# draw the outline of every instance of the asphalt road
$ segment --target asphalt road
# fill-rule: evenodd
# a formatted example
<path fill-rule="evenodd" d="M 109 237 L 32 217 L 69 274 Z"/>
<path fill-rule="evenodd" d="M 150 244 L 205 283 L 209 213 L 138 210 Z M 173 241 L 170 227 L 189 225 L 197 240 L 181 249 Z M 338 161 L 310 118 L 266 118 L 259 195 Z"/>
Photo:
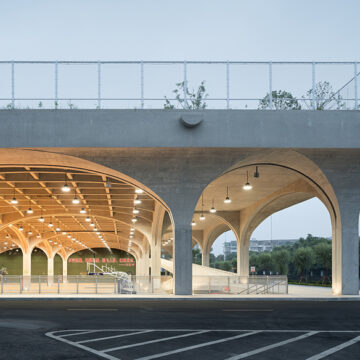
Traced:
<path fill-rule="evenodd" d="M 293 301 L 173 301 L 134 300 L 130 301 L 96 300 L 30 300 L 22 301 L 0 299 L 0 359 L 133 359 L 137 358 L 152 359 L 226 359 L 230 358 L 269 359 L 307 359 L 317 354 L 323 353 L 321 358 L 330 359 L 360 359 L 360 301 L 303 302 Z M 239 358 L 240 353 L 247 355 Z"/>

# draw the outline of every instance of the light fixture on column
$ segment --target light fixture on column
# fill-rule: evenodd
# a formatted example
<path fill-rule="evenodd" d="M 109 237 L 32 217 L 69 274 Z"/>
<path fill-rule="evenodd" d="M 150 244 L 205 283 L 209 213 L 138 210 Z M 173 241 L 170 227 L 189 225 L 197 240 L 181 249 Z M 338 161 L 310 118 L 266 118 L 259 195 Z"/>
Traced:
<path fill-rule="evenodd" d="M 65 172 L 65 183 L 62 188 L 62 191 L 66 193 L 70 191 L 70 188 L 68 184 L 67 183 L 67 175 Z"/>
<path fill-rule="evenodd" d="M 18 204 L 18 200 L 16 199 L 15 192 L 15 186 L 14 189 L 14 194 L 12 199 L 11 200 L 11 204 L 15 205 Z"/>
<path fill-rule="evenodd" d="M 212 201 L 212 206 L 210 210 L 210 213 L 216 213 L 216 210 L 214 206 L 214 198 Z"/>
<path fill-rule="evenodd" d="M 81 208 L 80 213 L 82 214 L 86 214 L 86 210 L 83 208 Z"/>
<path fill-rule="evenodd" d="M 74 197 L 72 201 L 73 204 L 76 205 L 80 203 L 80 200 L 77 198 L 76 193 L 74 188 Z"/>
<path fill-rule="evenodd" d="M 252 185 L 249 183 L 248 174 L 248 170 L 246 173 L 247 178 L 246 182 L 243 187 L 243 189 L 247 191 L 252 189 Z"/>
<path fill-rule="evenodd" d="M 136 194 L 142 194 L 143 192 L 143 190 L 139 188 L 138 187 L 135 191 Z"/>
<path fill-rule="evenodd" d="M 259 176 L 258 166 L 257 165 L 254 173 L 254 178 L 259 178 L 260 174 Z"/>
<path fill-rule="evenodd" d="M 136 208 L 133 209 L 133 214 L 138 214 L 139 212 L 140 211 Z"/>
<path fill-rule="evenodd" d="M 205 218 L 203 211 L 204 204 L 203 197 L 203 193 L 202 195 L 202 209 L 201 214 L 199 218 L 202 222 L 203 220 L 204 222 Z"/>
<path fill-rule="evenodd" d="M 224 201 L 224 203 L 228 204 L 231 203 L 231 200 L 229 196 L 229 188 L 227 185 L 226 197 Z"/>

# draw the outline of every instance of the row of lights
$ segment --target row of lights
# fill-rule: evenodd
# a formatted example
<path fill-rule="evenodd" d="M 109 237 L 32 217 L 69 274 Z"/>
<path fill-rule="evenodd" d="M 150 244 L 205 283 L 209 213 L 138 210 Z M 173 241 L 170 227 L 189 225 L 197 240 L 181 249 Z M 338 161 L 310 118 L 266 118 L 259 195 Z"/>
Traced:
<path fill-rule="evenodd" d="M 246 175 L 246 181 L 242 188 L 246 191 L 250 190 L 254 187 L 250 184 L 249 179 L 249 174 L 247 170 Z M 225 205 L 226 204 L 230 204 L 231 200 L 229 196 L 229 188 L 227 185 L 226 192 L 226 196 L 224 200 Z M 205 216 L 203 210 L 204 203 L 203 200 L 203 193 L 202 196 L 202 209 L 201 214 L 199 218 L 202 222 L 203 221 L 205 220 Z M 212 200 L 212 206 L 209 211 L 209 212 L 213 214 L 217 212 L 214 206 L 214 200 Z M 258 167 L 257 165 L 254 174 L 254 178 L 259 178 L 260 174 L 259 173 Z M 191 225 L 195 227 L 196 223 L 193 218 Z"/>

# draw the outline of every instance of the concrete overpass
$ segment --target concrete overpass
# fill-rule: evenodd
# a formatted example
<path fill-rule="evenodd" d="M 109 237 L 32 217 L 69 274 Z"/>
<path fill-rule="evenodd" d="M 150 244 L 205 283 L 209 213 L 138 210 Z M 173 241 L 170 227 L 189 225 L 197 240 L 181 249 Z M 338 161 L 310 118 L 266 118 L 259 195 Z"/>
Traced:
<path fill-rule="evenodd" d="M 76 226 L 85 226 L 71 203 L 56 189 L 67 179 L 102 231 L 108 231 L 104 236 L 108 245 L 128 249 L 136 257 L 138 273 L 155 275 L 160 272 L 160 252 L 162 247 L 173 253 L 175 268 L 175 294 L 190 294 L 192 290 L 192 246 L 195 241 L 201 246 L 204 266 L 208 264 L 208 255 L 213 241 L 224 231 L 232 228 L 238 240 L 238 274 L 247 276 L 248 272 L 248 249 L 251 233 L 261 221 L 274 212 L 315 196 L 325 204 L 331 218 L 333 238 L 333 292 L 337 294 L 358 294 L 358 224 L 360 204 L 360 111 L 289 111 L 221 110 L 188 111 L 172 110 L 1 110 L 0 115 L 1 165 L 2 180 L 4 184 L 2 197 L 1 234 L 9 233 L 25 255 L 36 245 L 44 248 L 50 259 L 53 253 L 60 252 L 64 260 L 79 247 L 65 243 L 60 250 L 48 242 L 51 233 L 43 233 L 35 221 L 43 212 L 55 222 L 69 218 L 68 227 L 80 231 Z M 128 196 L 127 201 L 136 199 L 136 189 L 142 189 L 147 202 L 136 224 L 132 223 L 134 205 L 122 203 L 121 191 Z M 37 197 L 38 193 L 26 186 L 30 182 L 38 189 L 51 195 L 53 203 L 47 204 Z M 96 201 L 91 201 L 91 192 L 84 184 L 90 182 L 103 188 Z M 17 230 L 25 225 L 33 228 L 42 236 L 37 240 Z M 35 212 L 32 216 L 23 216 L 30 200 L 34 202 Z M 16 209 L 11 202 L 13 190 L 21 200 Z M 245 192 L 241 189 L 249 175 L 252 191 Z M 80 240 L 85 246 L 95 246 L 97 239 L 87 242 L 88 236 Z M 133 225 L 135 228 L 135 238 L 131 242 L 127 233 Z M 231 204 L 225 204 L 226 189 L 230 189 Z M 217 213 L 209 213 L 212 203 L 216 204 Z M 49 175 L 49 169 L 58 169 L 57 174 Z M 107 187 L 108 179 L 116 185 L 112 188 Z M 257 166 L 261 177 L 253 177 Z M 106 209 L 99 207 L 98 200 L 107 205 Z M 206 212 L 206 220 L 199 219 Z M 2 242 L 0 251 L 6 251 Z M 114 240 L 119 235 L 123 240 Z"/>

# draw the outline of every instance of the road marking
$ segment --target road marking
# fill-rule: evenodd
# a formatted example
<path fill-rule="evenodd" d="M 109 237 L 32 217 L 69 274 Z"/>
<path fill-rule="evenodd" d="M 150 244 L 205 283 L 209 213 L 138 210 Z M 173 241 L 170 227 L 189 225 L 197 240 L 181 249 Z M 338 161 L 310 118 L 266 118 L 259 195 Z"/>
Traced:
<path fill-rule="evenodd" d="M 176 336 L 173 336 L 165 338 L 157 339 L 149 341 L 143 342 L 117 347 L 101 350 L 101 351 L 105 353 L 114 351 L 124 349 L 150 344 L 155 343 L 181 338 L 192 336 L 208 332 L 208 330 L 202 330 L 204 331 L 199 331 Z"/>
<path fill-rule="evenodd" d="M 329 349 L 325 351 L 315 355 L 305 360 L 318 360 L 323 358 L 334 353 L 352 345 L 360 341 L 360 336 L 358 336 L 354 338 L 353 339 L 334 347 Z"/>
<path fill-rule="evenodd" d="M 313 331 L 284 341 L 279 342 L 263 347 L 244 353 L 231 357 L 225 360 L 236 360 L 245 358 L 265 351 L 278 347 L 283 346 L 290 343 L 301 340 L 308 337 L 312 336 L 318 333 L 317 331 Z"/>
<path fill-rule="evenodd" d="M 106 354 L 96 350 L 80 344 L 75 343 L 66 339 L 53 335 L 52 331 L 45 334 L 45 335 L 56 340 L 62 341 L 63 342 L 76 347 L 94 354 L 107 359 L 110 360 L 120 360 L 116 357 L 114 357 L 108 354 Z"/>
<path fill-rule="evenodd" d="M 99 330 L 87 330 L 89 331 L 84 331 L 80 332 L 67 334 L 61 335 L 57 335 L 58 337 L 62 337 L 62 338 L 64 337 L 73 336 L 85 334 L 96 332 Z"/>
<path fill-rule="evenodd" d="M 244 337 L 250 336 L 261 332 L 261 330 L 257 331 L 252 332 L 239 335 L 221 339 L 196 345 L 186 347 L 162 353 L 152 355 L 136 359 L 139 360 L 147 360 L 154 359 L 165 356 L 179 353 L 199 348 L 209 346 L 215 344 L 221 343 L 237 339 Z"/>
<path fill-rule="evenodd" d="M 275 310 L 273 309 L 224 309 L 221 311 L 226 312 L 271 312 Z"/>
<path fill-rule="evenodd" d="M 130 336 L 140 334 L 152 332 L 152 330 L 143 330 L 145 331 L 133 332 L 134 333 L 116 335 L 105 337 L 98 338 L 85 340 L 76 342 L 77 344 L 81 344 L 91 342 L 101 341 L 104 340 L 117 338 Z"/>
<path fill-rule="evenodd" d="M 73 309 L 67 309 L 67 311 L 118 311 L 118 309 L 106 309 L 108 308 L 102 309 L 96 308 L 92 309 L 86 308 L 75 308 Z"/>

